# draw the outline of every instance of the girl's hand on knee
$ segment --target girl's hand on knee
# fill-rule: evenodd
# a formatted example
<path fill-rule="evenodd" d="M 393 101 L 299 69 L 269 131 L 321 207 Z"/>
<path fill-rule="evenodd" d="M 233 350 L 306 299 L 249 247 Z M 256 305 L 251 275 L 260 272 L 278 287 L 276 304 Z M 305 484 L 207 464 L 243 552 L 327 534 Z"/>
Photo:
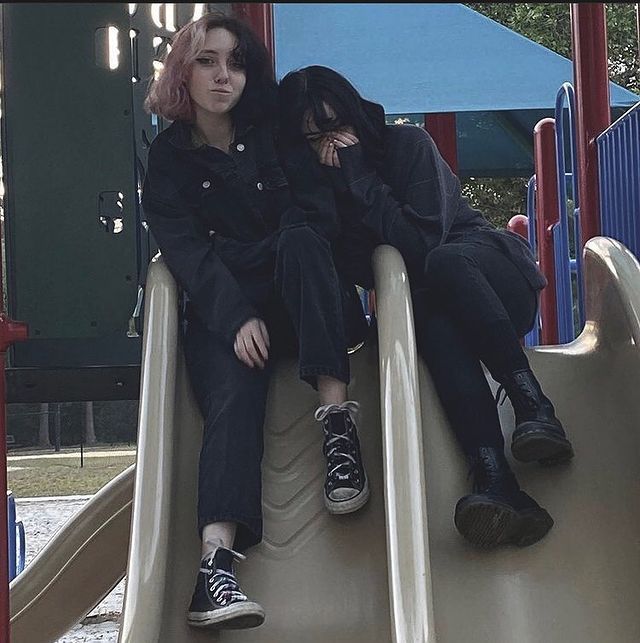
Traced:
<path fill-rule="evenodd" d="M 257 366 L 261 369 L 263 369 L 268 358 L 268 352 L 270 345 L 269 335 L 266 326 L 262 320 L 257 318 L 250 318 L 240 329 L 237 334 L 234 345 L 234 350 L 237 357 L 250 368 Z"/>

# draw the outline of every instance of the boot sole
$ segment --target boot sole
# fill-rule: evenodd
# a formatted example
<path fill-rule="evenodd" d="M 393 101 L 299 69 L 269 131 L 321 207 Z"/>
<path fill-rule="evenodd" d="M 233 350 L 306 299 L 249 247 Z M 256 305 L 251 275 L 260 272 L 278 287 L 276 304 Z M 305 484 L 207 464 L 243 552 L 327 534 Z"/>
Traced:
<path fill-rule="evenodd" d="M 370 493 L 368 479 L 368 477 L 361 492 L 356 496 L 350 499 L 341 501 L 333 501 L 325 495 L 324 498 L 326 509 L 332 514 L 340 515 L 341 514 L 353 513 L 365 505 L 369 499 Z"/>
<path fill-rule="evenodd" d="M 187 621 L 190 626 L 198 628 L 221 629 L 248 629 L 261 626 L 265 619 L 265 613 L 261 606 L 253 602 L 244 602 L 207 612 L 189 612 L 187 616 Z"/>
<path fill-rule="evenodd" d="M 535 422 L 522 424 L 518 429 L 518 434 L 513 436 L 511 450 L 513 457 L 519 461 L 527 463 L 536 461 L 547 466 L 569 462 L 575 455 L 570 441 L 564 437 L 553 433 L 546 425 Z"/>
<path fill-rule="evenodd" d="M 479 498 L 471 497 L 460 502 L 456 508 L 454 521 L 458 530 L 464 538 L 477 547 L 485 549 L 490 549 L 502 545 L 511 544 L 521 547 L 529 546 L 543 538 L 555 523 L 546 510 L 533 508 L 518 512 L 508 505 Z"/>

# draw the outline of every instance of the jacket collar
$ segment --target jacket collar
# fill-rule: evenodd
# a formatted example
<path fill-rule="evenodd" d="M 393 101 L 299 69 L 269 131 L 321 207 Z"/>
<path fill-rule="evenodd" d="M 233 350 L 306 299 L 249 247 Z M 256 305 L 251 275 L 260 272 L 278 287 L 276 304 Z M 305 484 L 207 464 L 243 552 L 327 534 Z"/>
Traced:
<path fill-rule="evenodd" d="M 200 141 L 193 136 L 191 124 L 187 121 L 175 120 L 170 127 L 171 133 L 168 140 L 171 144 L 180 149 L 187 150 L 195 150 L 204 147 L 205 143 Z M 236 128 L 234 141 L 246 135 L 254 126 L 254 125 L 245 121 L 239 121 L 235 123 Z"/>

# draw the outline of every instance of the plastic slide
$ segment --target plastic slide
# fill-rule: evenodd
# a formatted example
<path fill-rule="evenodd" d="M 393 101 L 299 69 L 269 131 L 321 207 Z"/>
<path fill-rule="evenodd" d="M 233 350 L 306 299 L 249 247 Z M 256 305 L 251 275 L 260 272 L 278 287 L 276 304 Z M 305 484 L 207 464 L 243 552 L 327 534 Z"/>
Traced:
<path fill-rule="evenodd" d="M 122 579 L 125 573 L 130 526 L 135 464 L 104 486 L 86 505 L 61 527 L 36 557 L 10 585 L 11 627 L 12 642 L 35 642 L 55 641 L 96 606 Z"/>
<path fill-rule="evenodd" d="M 530 360 L 574 443 L 576 458 L 571 464 L 551 469 L 515 463 L 514 468 L 524 488 L 549 510 L 557 523 L 545 539 L 531 547 L 482 552 L 466 544 L 454 529 L 452 515 L 456 500 L 470 489 L 466 467 L 453 440 L 424 365 L 417 361 L 407 278 L 399 254 L 387 245 L 376 250 L 375 260 L 379 346 L 369 345 L 352 355 L 352 397 L 362 402 L 361 441 L 373 492 L 369 504 L 355 515 L 327 515 L 322 500 L 321 432 L 314 419 L 315 397 L 309 387 L 299 382 L 293 361 L 279 364 L 269 396 L 265 438 L 264 491 L 265 539 L 237 569 L 243 588 L 266 608 L 267 621 L 254 631 L 198 632 L 186 626 L 185 617 L 197 569 L 199 549 L 195 525 L 196 482 L 201 420 L 188 385 L 177 332 L 177 294 L 173 280 L 160 259 L 152 261 L 147 285 L 138 453 L 131 529 L 129 534 L 130 470 L 106 487 L 54 539 L 11 586 L 13 643 L 52 642 L 91 609 L 120 579 L 129 542 L 125 601 L 119 643 L 189 643 L 197 641 L 395 643 L 539 643 L 631 643 L 640 640 L 640 512 L 636 506 L 640 490 L 640 265 L 622 245 L 605 237 L 590 240 L 585 248 L 586 328 L 572 344 L 528 350 Z M 500 409 L 508 442 L 514 422 L 508 401 Z"/>

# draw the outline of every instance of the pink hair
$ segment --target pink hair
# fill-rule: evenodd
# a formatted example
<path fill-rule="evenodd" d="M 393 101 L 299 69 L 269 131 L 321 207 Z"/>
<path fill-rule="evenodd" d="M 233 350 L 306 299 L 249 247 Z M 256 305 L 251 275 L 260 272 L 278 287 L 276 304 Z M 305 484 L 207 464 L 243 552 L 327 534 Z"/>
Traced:
<path fill-rule="evenodd" d="M 194 116 L 190 95 L 188 89 L 188 83 L 194 61 L 204 44 L 207 32 L 211 29 L 217 27 L 224 27 L 225 14 L 210 13 L 182 27 L 176 34 L 171 45 L 171 51 L 165 55 L 162 69 L 157 80 L 152 79 L 147 94 L 144 105 L 147 110 L 172 121 L 181 120 L 191 122 Z"/>

